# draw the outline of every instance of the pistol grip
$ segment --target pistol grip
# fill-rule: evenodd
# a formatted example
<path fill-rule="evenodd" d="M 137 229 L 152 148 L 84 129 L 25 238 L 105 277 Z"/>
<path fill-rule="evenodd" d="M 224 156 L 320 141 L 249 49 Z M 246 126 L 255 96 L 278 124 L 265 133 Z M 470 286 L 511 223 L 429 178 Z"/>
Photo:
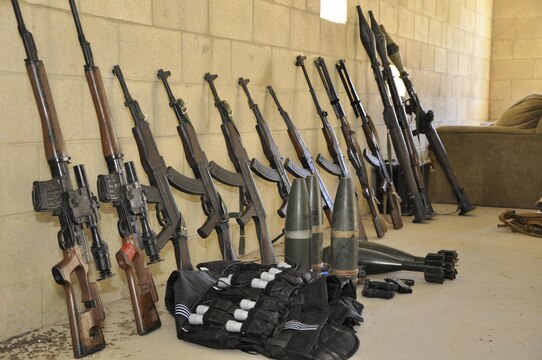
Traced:
<path fill-rule="evenodd" d="M 249 204 L 249 205 L 245 207 L 244 211 L 240 213 L 236 220 L 239 225 L 246 225 L 250 220 L 250 219 L 256 215 L 256 212 L 254 207 L 253 204 Z"/>
<path fill-rule="evenodd" d="M 288 202 L 288 198 L 285 198 L 282 203 L 280 207 L 277 211 L 277 213 L 281 218 L 285 218 L 286 216 Z"/>
<path fill-rule="evenodd" d="M 204 238 L 204 239 L 208 237 L 220 220 L 216 214 L 212 214 L 207 217 L 205 221 L 200 228 L 197 229 L 197 232 L 200 237 Z"/>

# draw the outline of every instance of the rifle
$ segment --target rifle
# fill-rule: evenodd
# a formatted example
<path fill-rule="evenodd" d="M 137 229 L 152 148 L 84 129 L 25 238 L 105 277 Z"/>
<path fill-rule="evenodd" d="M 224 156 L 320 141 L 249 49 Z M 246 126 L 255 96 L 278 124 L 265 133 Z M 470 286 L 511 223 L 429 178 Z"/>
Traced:
<path fill-rule="evenodd" d="M 159 69 L 157 75 L 164 85 L 169 101 L 169 105 L 173 110 L 179 123 L 177 130 L 182 141 L 186 160 L 194 173 L 195 179 L 190 179 L 181 174 L 171 167 L 168 167 L 168 178 L 172 187 L 189 194 L 200 195 L 202 208 L 207 218 L 204 223 L 197 231 L 202 238 L 207 238 L 214 228 L 217 234 L 221 252 L 224 260 L 235 260 L 236 258 L 230 235 L 228 211 L 211 177 L 208 160 L 198 140 L 197 135 L 188 116 L 184 100 L 175 98 L 167 79 L 172 73 Z"/>
<path fill-rule="evenodd" d="M 341 124 L 341 130 L 347 146 L 347 154 L 354 168 L 362 189 L 363 196 L 366 200 L 370 210 L 374 226 L 378 237 L 382 238 L 387 230 L 385 223 L 380 220 L 376 204 L 376 196 L 373 189 L 369 184 L 369 180 L 365 166 L 363 161 L 361 148 L 358 142 L 354 137 L 355 133 L 351 128 L 337 93 L 333 84 L 324 59 L 319 56 L 315 63 L 319 74 L 334 111 Z"/>
<path fill-rule="evenodd" d="M 98 203 L 88 186 L 84 166 L 78 165 L 73 167 L 78 188 L 74 190 L 70 177 L 68 165 L 70 161 L 58 119 L 44 64 L 39 58 L 32 34 L 26 28 L 17 0 L 11 1 L 26 54 L 25 64 L 40 116 L 45 153 L 52 176 L 51 181 L 33 181 L 32 199 L 34 210 L 40 212 L 50 212 L 59 219 L 60 229 L 57 235 L 58 243 L 63 252 L 63 259 L 52 268 L 52 274 L 55 282 L 63 287 L 65 293 L 74 357 L 79 358 L 101 350 L 106 346 L 102 326 L 105 315 L 96 283 L 90 281 L 88 265 L 90 258 L 87 241 L 83 228 L 83 224 L 89 229 L 92 237 L 91 251 L 101 280 L 112 276 L 107 244 L 101 238 L 98 226 Z M 80 294 L 80 299 L 85 310 L 79 311 L 76 300 L 76 292 Z M 72 275 L 75 275 L 76 282 L 72 282 Z M 80 292 L 74 289 L 78 284 Z"/>
<path fill-rule="evenodd" d="M 288 134 L 293 145 L 299 160 L 304 168 L 301 168 L 287 158 L 285 162 L 285 168 L 293 175 L 297 177 L 304 177 L 299 174 L 306 172 L 317 177 L 322 197 L 322 206 L 327 219 L 331 225 L 331 221 L 333 208 L 333 201 L 318 171 L 310 152 L 299 131 L 295 126 L 286 111 L 282 107 L 271 85 L 267 87 L 267 88 L 288 128 Z"/>
<path fill-rule="evenodd" d="M 309 88 L 310 93 L 323 126 L 322 129 L 328 150 L 334 162 L 332 162 L 326 159 L 322 154 L 318 154 L 316 159 L 317 163 L 329 173 L 339 177 L 349 178 L 350 176 L 347 165 L 334 130 L 331 126 L 327 118 L 327 112 L 322 110 L 317 97 L 306 68 L 304 64 L 306 57 L 299 54 L 296 59 L 296 66 L 301 67 L 305 78 Z M 365 228 L 361 219 L 361 216 L 358 211 L 359 221 L 359 227 L 360 239 L 367 240 Z M 320 73 L 317 60 L 315 64 Z M 357 193 L 355 193 L 356 198 L 357 200 Z"/>
<path fill-rule="evenodd" d="M 401 131 L 405 140 L 410 158 L 410 163 L 422 202 L 425 207 L 426 213 L 430 219 L 435 213 L 432 207 L 423 179 L 419 163 L 419 160 L 415 146 L 414 140 L 408 123 L 407 116 L 395 83 L 392 71 L 388 58 L 386 46 L 386 39 L 374 17 L 372 12 L 369 11 L 372 29 L 375 38 L 377 50 L 382 60 L 383 70 L 383 76 L 387 83 L 391 96 Z"/>
<path fill-rule="evenodd" d="M 157 235 L 156 240 L 158 248 L 162 249 L 169 240 L 173 243 L 177 269 L 182 270 L 193 270 L 187 243 L 187 231 L 185 221 L 177 206 L 168 182 L 168 174 L 165 162 L 159 151 L 151 131 L 150 126 L 137 101 L 132 98 L 129 92 L 120 67 L 116 64 L 112 71 L 118 80 L 125 99 L 124 105 L 128 108 L 135 125 L 132 129 L 138 149 L 141 164 L 149 179 L 150 186 L 142 186 L 147 198 L 147 202 L 155 204 L 156 214 L 157 219 L 162 229 Z"/>
<path fill-rule="evenodd" d="M 120 142 L 117 136 L 99 68 L 95 65 L 90 44 L 85 37 L 74 0 L 69 1 L 85 62 L 84 70 L 95 108 L 100 129 L 103 153 L 109 171 L 109 175 L 98 175 L 98 194 L 101 202 L 111 203 L 117 211 L 118 220 L 117 226 L 123 245 L 116 255 L 117 262 L 124 271 L 126 276 L 136 323 L 136 327 L 139 335 L 144 335 L 160 327 L 161 323 L 155 304 L 158 300 L 158 296 L 151 273 L 144 265 L 144 255 L 140 249 L 145 248 L 151 264 L 161 261 L 156 244 L 156 236 L 148 221 L 148 212 L 145 195 L 139 183 L 133 162 L 124 163 Z M 141 225 L 141 232 L 137 224 L 138 218 Z"/>
<path fill-rule="evenodd" d="M 232 117 L 232 112 L 229 104 L 225 101 L 221 100 L 217 92 L 214 81 L 219 75 L 206 73 L 204 78 L 209 84 L 214 100 L 214 104 L 219 111 L 222 121 L 221 128 L 227 147 L 229 157 L 237 172 L 232 172 L 225 169 L 213 162 L 210 163 L 210 170 L 212 177 L 224 184 L 231 186 L 239 187 L 242 195 L 244 199 L 245 207 L 236 220 L 241 225 L 245 225 L 250 219 L 254 220 L 259 244 L 262 263 L 267 264 L 271 264 L 275 263 L 275 257 L 266 222 L 266 213 L 253 177 L 250 168 L 250 161 L 247 153 L 242 143 L 240 135 Z"/>
<path fill-rule="evenodd" d="M 251 169 L 262 178 L 268 181 L 277 183 L 279 194 L 283 202 L 277 212 L 280 217 L 284 218 L 286 215 L 286 211 L 288 200 L 288 196 L 291 189 L 291 183 L 286 173 L 283 158 L 273 138 L 270 130 L 261 113 L 257 104 L 253 100 L 249 92 L 247 85 L 250 80 L 240 77 L 239 84 L 243 89 L 247 97 L 248 103 L 255 116 L 257 123 L 255 127 L 261 141 L 264 153 L 270 165 L 270 168 L 264 165 L 255 158 L 251 160 Z"/>
<path fill-rule="evenodd" d="M 425 206 L 422 201 L 413 173 L 406 143 L 401 131 L 396 115 L 392 107 L 388 96 L 386 84 L 380 69 L 380 65 L 376 57 L 375 41 L 375 37 L 362 13 L 361 7 L 358 4 L 357 9 L 359 19 L 360 37 L 362 43 L 370 59 L 373 72 L 384 107 L 383 114 L 384 121 L 388 129 L 393 145 L 394 149 L 402 170 L 409 193 L 409 197 L 414 205 L 414 222 L 419 223 L 431 217 L 427 212 Z M 383 57 L 381 61 L 386 62 L 388 59 Z"/>
<path fill-rule="evenodd" d="M 381 153 L 372 121 L 364 109 L 356 90 L 345 65 L 345 61 L 341 59 L 336 67 L 356 117 L 361 119 L 363 130 L 371 155 L 364 149 L 363 156 L 369 163 L 375 167 L 378 172 L 381 179 L 383 179 L 380 189 L 383 195 L 384 202 L 389 210 L 393 226 L 396 229 L 403 227 L 400 210 L 399 199 L 393 182 L 390 176 L 386 165 Z M 359 145 L 353 136 L 354 132 L 351 132 L 356 150 L 360 148 Z M 343 134 L 345 134 L 346 127 L 342 124 Z M 358 150 L 356 156 L 360 155 Z"/>
<path fill-rule="evenodd" d="M 425 135 L 434 153 L 437 160 L 441 166 L 452 188 L 452 192 L 458 201 L 459 213 L 461 215 L 465 214 L 477 208 L 472 205 L 468 199 L 464 189 L 460 185 L 458 180 L 453 170 L 445 148 L 437 132 L 432 124 L 434 118 L 434 114 L 432 110 L 426 112 L 423 108 L 417 94 L 410 77 L 406 71 L 403 63 L 399 47 L 391 38 L 385 29 L 383 25 L 379 25 L 386 38 L 387 46 L 388 56 L 400 72 L 400 76 L 405 86 L 409 96 L 406 109 L 409 114 L 415 114 L 416 118 L 416 132 Z"/>

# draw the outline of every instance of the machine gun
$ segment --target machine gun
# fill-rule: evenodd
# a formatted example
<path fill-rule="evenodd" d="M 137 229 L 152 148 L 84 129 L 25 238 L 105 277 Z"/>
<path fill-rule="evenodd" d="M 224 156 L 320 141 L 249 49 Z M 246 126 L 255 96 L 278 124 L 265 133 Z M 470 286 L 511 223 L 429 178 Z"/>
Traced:
<path fill-rule="evenodd" d="M 259 136 L 263 149 L 265 155 L 270 165 L 270 168 L 264 165 L 255 158 L 251 160 L 251 169 L 259 176 L 265 180 L 276 183 L 281 199 L 284 201 L 276 213 L 283 218 L 286 216 L 286 212 L 289 194 L 291 189 L 291 183 L 286 173 L 283 158 L 273 138 L 270 130 L 261 113 L 257 104 L 253 100 L 247 86 L 250 80 L 241 77 L 238 82 L 246 94 L 249 106 L 253 112 L 257 123 L 255 127 Z M 302 175 L 309 175 L 307 173 Z"/>
<path fill-rule="evenodd" d="M 362 43 L 369 57 L 375 78 L 384 107 L 383 114 L 384 121 L 387 127 L 408 189 L 409 195 L 409 200 L 413 202 L 414 208 L 414 222 L 418 223 L 430 218 L 432 214 L 428 214 L 425 206 L 422 201 L 418 187 L 413 173 L 407 145 L 402 133 L 395 113 L 388 96 L 386 84 L 380 69 L 380 65 L 376 57 L 375 41 L 375 37 L 365 18 L 359 5 L 358 4 L 357 9 L 359 19 L 360 37 Z M 383 62 L 387 62 L 387 57 L 381 57 Z"/>
<path fill-rule="evenodd" d="M 224 184 L 231 186 L 239 187 L 244 200 L 245 207 L 237 218 L 237 222 L 241 225 L 245 225 L 251 219 L 253 219 L 256 227 L 256 231 L 259 244 L 262 263 L 267 264 L 271 264 L 275 263 L 275 257 L 267 226 L 265 209 L 250 169 L 250 161 L 247 153 L 242 143 L 239 132 L 233 120 L 231 108 L 227 102 L 220 99 L 213 81 L 219 76 L 215 74 L 206 73 L 204 78 L 209 84 L 214 100 L 215 107 L 218 109 L 222 120 L 221 128 L 227 147 L 229 157 L 235 168 L 236 172 L 232 172 L 225 169 L 213 162 L 210 163 L 210 170 L 212 177 Z"/>
<path fill-rule="evenodd" d="M 370 153 L 364 150 L 363 155 L 368 162 L 375 167 L 382 181 L 379 191 L 383 194 L 384 209 L 389 209 L 390 216 L 395 230 L 403 227 L 400 210 L 399 199 L 395 189 L 395 186 L 390 176 L 381 152 L 379 146 L 373 123 L 369 116 L 364 109 L 353 83 L 346 68 L 345 61 L 341 59 L 336 66 L 338 72 L 356 117 L 361 119 L 362 127 Z"/>
<path fill-rule="evenodd" d="M 299 160 L 304 168 L 299 168 L 296 164 L 287 159 L 285 163 L 285 168 L 293 175 L 297 177 L 303 177 L 302 174 L 308 172 L 317 177 L 322 197 L 322 206 L 329 223 L 331 224 L 332 213 L 333 209 L 333 201 L 320 175 L 312 157 L 299 131 L 295 126 L 286 111 L 282 107 L 272 87 L 268 86 L 267 88 L 288 128 L 288 134 L 293 145 Z"/>
<path fill-rule="evenodd" d="M 169 101 L 169 105 L 173 110 L 179 123 L 177 130 L 182 141 L 186 160 L 194 173 L 195 179 L 191 179 L 181 174 L 171 167 L 168 167 L 168 178 L 172 187 L 189 194 L 200 195 L 202 207 L 207 219 L 197 231 L 202 238 L 207 238 L 214 229 L 217 235 L 221 252 L 224 260 L 235 260 L 236 258 L 230 235 L 228 211 L 212 179 L 209 168 L 209 163 L 205 153 L 202 149 L 189 117 L 183 100 L 175 98 L 167 79 L 172 73 L 159 69 L 157 75 L 164 85 Z"/>
<path fill-rule="evenodd" d="M 426 112 L 423 108 L 417 94 L 412 81 L 404 66 L 399 47 L 393 40 L 386 31 L 383 25 L 379 25 L 386 38 L 388 56 L 400 72 L 400 76 L 404 84 L 409 95 L 407 102 L 406 111 L 410 114 L 415 114 L 417 132 L 425 135 L 429 143 L 430 147 L 433 151 L 447 178 L 453 193 L 457 200 L 459 209 L 459 215 L 463 215 L 477 208 L 470 203 L 464 190 L 461 186 L 454 172 L 446 151 L 442 142 L 437 132 L 432 124 L 434 117 L 434 113 L 430 110 Z"/>
<path fill-rule="evenodd" d="M 142 166 L 150 181 L 150 186 L 142 186 L 148 202 L 155 204 L 157 220 L 162 228 L 158 234 L 156 240 L 158 248 L 162 249 L 170 239 L 174 247 L 177 268 L 181 270 L 192 270 L 192 266 L 187 241 L 187 232 L 184 219 L 178 209 L 169 184 L 165 162 L 159 151 L 151 131 L 150 126 L 137 101 L 132 98 L 129 92 L 120 67 L 116 64 L 113 69 L 113 74 L 117 77 L 125 99 L 125 105 L 129 110 L 135 125 L 132 129 L 137 145 Z"/>
<path fill-rule="evenodd" d="M 99 125 L 103 153 L 109 171 L 108 175 L 98 175 L 98 194 L 101 202 L 111 203 L 117 211 L 118 220 L 117 226 L 123 245 L 116 255 L 119 266 L 125 271 L 138 333 L 144 335 L 160 327 L 161 323 L 155 303 L 159 300 L 151 273 L 144 265 L 144 256 L 141 249 L 145 248 L 151 264 L 161 261 L 156 244 L 156 236 L 148 221 L 148 212 L 145 195 L 139 183 L 133 162 L 124 163 L 120 142 L 117 136 L 99 68 L 95 65 L 90 44 L 85 37 L 74 0 L 70 0 L 70 5 L 83 54 L 85 62 L 84 70 L 95 108 Z M 141 232 L 138 226 L 138 219 L 141 226 Z"/>
<path fill-rule="evenodd" d="M 347 146 L 347 154 L 354 168 L 362 189 L 363 196 L 367 202 L 372 218 L 374 227 L 379 238 L 383 237 L 387 229 L 386 225 L 380 218 L 376 203 L 376 196 L 372 187 L 370 186 L 366 168 L 363 161 L 362 152 L 361 148 L 355 137 L 355 133 L 351 128 L 332 81 L 326 65 L 325 61 L 321 56 L 315 62 L 319 74 L 331 104 L 337 117 L 341 123 L 341 130 Z"/>
<path fill-rule="evenodd" d="M 369 11 L 372 31 L 375 39 L 377 51 L 382 61 L 383 70 L 382 72 L 388 86 L 394 106 L 394 110 L 398 120 L 407 148 L 410 159 L 410 163 L 422 202 L 425 207 L 426 214 L 430 219 L 435 213 L 432 208 L 431 204 L 424 182 L 419 163 L 419 160 L 415 146 L 414 140 L 408 123 L 407 116 L 395 83 L 391 67 L 388 59 L 385 36 L 382 32 L 371 11 Z"/>
<path fill-rule="evenodd" d="M 56 282 L 63 287 L 66 298 L 74 356 L 80 358 L 101 350 L 106 346 L 102 326 L 105 315 L 96 283 L 90 281 L 88 264 L 90 260 L 88 245 L 83 226 L 88 228 L 92 237 L 91 251 L 101 280 L 112 276 L 108 247 L 101 237 L 98 227 L 98 201 L 89 189 L 83 164 L 73 167 L 78 188 L 73 189 L 68 166 L 70 160 L 59 123 L 44 64 L 39 58 L 32 34 L 26 28 L 18 1 L 12 0 L 12 4 L 26 54 L 25 64 L 40 116 L 45 153 L 53 179 L 46 181 L 37 181 L 33 182 L 32 199 L 34 209 L 39 212 L 50 212 L 59 219 L 61 229 L 57 236 L 59 245 L 63 252 L 63 259 L 52 268 L 52 274 Z M 75 288 L 78 284 L 80 291 L 80 299 L 85 310 L 78 311 Z M 72 282 L 72 274 L 77 279 L 77 283 Z"/>

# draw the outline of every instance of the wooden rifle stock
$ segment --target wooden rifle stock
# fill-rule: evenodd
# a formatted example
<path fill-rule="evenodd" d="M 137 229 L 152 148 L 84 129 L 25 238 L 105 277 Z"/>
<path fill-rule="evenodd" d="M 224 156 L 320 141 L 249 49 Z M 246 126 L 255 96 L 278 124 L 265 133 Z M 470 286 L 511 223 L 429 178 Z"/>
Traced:
<path fill-rule="evenodd" d="M 97 204 L 94 197 L 88 188 L 83 166 L 81 165 L 75 169 L 79 189 L 73 189 L 68 168 L 70 159 L 68 155 L 58 120 L 44 65 L 39 58 L 32 34 L 26 29 L 18 1 L 12 0 L 12 4 L 27 57 L 25 61 L 28 75 L 32 86 L 41 121 L 45 152 L 52 176 L 50 181 L 34 181 L 32 196 L 35 211 L 49 211 L 59 219 L 61 229 L 58 233 L 58 241 L 63 253 L 63 259 L 52 268 L 52 274 L 56 282 L 64 288 L 74 356 L 80 358 L 103 349 L 106 345 L 102 329 L 102 322 L 105 316 L 96 284 L 90 281 L 88 265 L 90 258 L 85 234 L 82 227 L 85 223 L 92 233 L 93 241 L 93 253 L 101 279 L 112 276 L 107 245 L 101 239 L 98 228 Z M 78 311 L 76 293 L 80 293 L 80 299 L 84 305 L 84 311 Z M 74 273 L 77 283 L 70 280 Z M 80 291 L 75 291 L 78 284 Z"/>
<path fill-rule="evenodd" d="M 160 327 L 161 323 L 155 304 L 158 299 L 152 276 L 144 264 L 144 257 L 139 247 L 148 249 L 151 264 L 160 261 L 154 233 L 150 228 L 147 221 L 147 214 L 146 199 L 138 182 L 134 167 L 123 163 L 123 156 L 121 146 L 114 125 L 100 70 L 95 65 L 90 44 L 85 38 L 74 0 L 69 1 L 85 62 L 84 70 L 89 88 L 93 101 L 99 125 L 103 153 L 109 170 L 109 175 L 98 176 L 98 188 L 101 201 L 111 203 L 116 208 L 118 219 L 117 227 L 123 243 L 121 248 L 116 255 L 117 261 L 125 273 L 130 294 L 138 335 L 144 335 Z M 139 216 L 142 225 L 143 235 L 138 227 L 136 221 Z"/>

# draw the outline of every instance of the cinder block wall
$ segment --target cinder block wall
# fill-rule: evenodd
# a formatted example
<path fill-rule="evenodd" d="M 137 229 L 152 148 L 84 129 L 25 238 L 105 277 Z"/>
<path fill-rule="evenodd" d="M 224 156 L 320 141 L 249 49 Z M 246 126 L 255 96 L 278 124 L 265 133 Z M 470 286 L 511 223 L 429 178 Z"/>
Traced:
<path fill-rule="evenodd" d="M 148 116 L 161 151 L 167 163 L 185 174 L 190 174 L 175 127 L 177 123 L 156 75 L 157 68 L 172 70 L 171 81 L 175 94 L 185 100 L 192 120 L 209 158 L 232 170 L 219 125 L 221 121 L 202 76 L 207 72 L 218 73 L 218 91 L 231 105 L 246 148 L 251 156 L 264 159 L 254 126 L 255 120 L 237 83 L 239 76 L 251 78 L 249 86 L 267 121 L 285 157 L 295 157 L 282 121 L 265 89 L 269 83 L 274 86 L 283 104 L 304 136 L 314 156 L 326 149 L 319 122 L 301 72 L 294 66 L 295 56 L 304 54 L 322 103 L 329 112 L 331 124 L 338 125 L 310 59 L 322 54 L 330 67 L 340 58 L 345 58 L 367 110 L 376 123 L 381 139 L 386 139 L 380 100 L 367 59 L 359 39 L 354 0 L 348 0 L 348 23 L 342 25 L 320 20 L 318 0 L 78 0 L 78 4 L 87 39 L 91 42 L 96 63 L 101 68 L 116 127 L 121 140 L 126 160 L 135 160 L 142 183 L 147 183 L 130 130 L 132 123 L 111 70 L 113 65 L 120 64 L 132 93 Z M 67 320 L 63 291 L 52 279 L 50 268 L 62 258 L 56 239 L 59 223 L 48 214 L 35 214 L 31 201 L 31 182 L 51 178 L 44 155 L 39 117 L 24 66 L 25 56 L 9 0 L 0 0 L 0 48 L 4 49 L 0 62 L 0 107 L 5 111 L 0 126 L 0 157 L 3 168 L 0 177 L 0 240 L 2 247 L 0 266 L 0 334 L 2 339 L 54 322 Z M 422 1 L 370 0 L 360 2 L 365 11 L 371 9 L 397 41 L 425 106 L 435 110 L 438 122 L 453 124 L 475 123 L 487 119 L 492 0 L 437 0 Z M 98 174 L 106 174 L 95 113 L 83 73 L 83 60 L 67 0 L 21 0 L 22 11 L 28 27 L 34 34 L 40 57 L 45 62 L 65 139 L 74 164 L 84 163 L 92 183 Z M 220 258 L 216 237 L 199 239 L 195 230 L 205 221 L 198 198 L 177 193 L 178 206 L 186 219 L 190 236 L 189 244 L 193 263 Z M 257 180 L 267 211 L 271 235 L 277 234 L 284 225 L 275 212 L 280 204 L 275 185 Z M 123 272 L 114 264 L 115 278 L 98 283 L 106 309 L 110 302 L 128 295 Z M 116 228 L 116 214 L 110 205 L 101 205 L 101 230 L 113 255 L 121 244 Z M 171 246 L 167 245 L 161 252 L 166 261 L 152 267 L 156 284 L 163 284 L 175 266 Z M 231 211 L 237 210 L 238 198 L 236 191 L 219 184 L 219 189 Z M 257 250 L 253 224 L 247 227 L 248 250 Z M 336 191 L 337 179 L 323 174 L 331 193 Z M 345 107 L 355 129 L 360 129 L 346 100 Z M 233 239 L 238 239 L 238 226 L 232 220 Z M 342 100 L 346 97 L 333 72 Z"/>
<path fill-rule="evenodd" d="M 542 2 L 535 0 L 519 0 L 511 2 L 504 0 L 495 0 L 493 14 L 493 40 L 491 54 L 491 73 L 489 119 L 496 121 L 507 108 L 518 100 L 529 94 L 542 92 Z"/>

